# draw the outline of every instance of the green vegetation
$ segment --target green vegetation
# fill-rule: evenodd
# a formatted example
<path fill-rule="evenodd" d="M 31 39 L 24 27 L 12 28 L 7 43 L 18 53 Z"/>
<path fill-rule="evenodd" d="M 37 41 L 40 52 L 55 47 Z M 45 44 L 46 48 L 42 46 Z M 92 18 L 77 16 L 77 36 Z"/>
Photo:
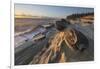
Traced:
<path fill-rule="evenodd" d="M 77 18 L 81 18 L 85 16 L 94 16 L 94 13 L 92 11 L 91 13 L 89 12 L 87 13 L 79 13 L 81 14 L 78 13 L 67 16 L 66 19 L 68 20 L 73 19 L 71 20 L 76 20 Z"/>

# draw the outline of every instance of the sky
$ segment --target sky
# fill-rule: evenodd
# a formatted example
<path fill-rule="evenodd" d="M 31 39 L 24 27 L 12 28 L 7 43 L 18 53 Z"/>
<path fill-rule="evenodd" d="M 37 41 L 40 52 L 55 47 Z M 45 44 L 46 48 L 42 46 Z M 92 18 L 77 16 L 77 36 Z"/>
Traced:
<path fill-rule="evenodd" d="M 61 6 L 54 6 L 42 5 L 28 4 L 17 4 L 16 2 L 15 7 L 15 15 L 27 15 L 38 16 L 42 16 L 53 17 L 57 17 L 62 18 L 67 16 L 68 15 L 75 13 L 83 13 L 90 12 L 94 12 L 94 9 L 92 8 L 87 8 L 79 7 L 75 7 Z"/>

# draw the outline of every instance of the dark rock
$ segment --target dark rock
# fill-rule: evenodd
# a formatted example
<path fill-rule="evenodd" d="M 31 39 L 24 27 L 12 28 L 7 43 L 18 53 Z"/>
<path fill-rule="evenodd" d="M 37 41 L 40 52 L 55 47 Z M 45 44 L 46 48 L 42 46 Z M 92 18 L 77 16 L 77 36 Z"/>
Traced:
<path fill-rule="evenodd" d="M 64 19 L 61 19 L 61 21 L 56 21 L 56 26 L 57 30 L 62 31 L 66 28 L 67 28 L 70 23 Z"/>
<path fill-rule="evenodd" d="M 88 48 L 89 44 L 89 41 L 87 37 L 82 33 L 81 32 L 74 29 L 77 36 L 78 42 L 77 40 L 76 46 L 78 50 L 83 51 L 87 48 Z"/>

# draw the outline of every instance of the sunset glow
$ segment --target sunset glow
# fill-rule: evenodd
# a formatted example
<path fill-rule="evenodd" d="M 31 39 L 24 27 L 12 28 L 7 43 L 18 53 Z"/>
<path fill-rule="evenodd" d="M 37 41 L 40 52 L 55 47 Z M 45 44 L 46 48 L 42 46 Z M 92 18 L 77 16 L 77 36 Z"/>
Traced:
<path fill-rule="evenodd" d="M 33 5 L 29 4 L 31 5 L 25 4 L 15 4 L 15 15 L 17 15 L 17 17 L 23 17 L 24 14 L 26 16 L 24 17 L 35 16 L 41 16 L 54 17 L 61 17 L 59 18 L 66 17 L 68 15 L 75 13 L 83 13 L 92 12 L 95 11 L 91 8 L 86 8 L 72 7 L 66 7 L 62 6 L 64 7 L 60 6 L 61 7 L 56 6 L 52 6 L 38 5 Z"/>

